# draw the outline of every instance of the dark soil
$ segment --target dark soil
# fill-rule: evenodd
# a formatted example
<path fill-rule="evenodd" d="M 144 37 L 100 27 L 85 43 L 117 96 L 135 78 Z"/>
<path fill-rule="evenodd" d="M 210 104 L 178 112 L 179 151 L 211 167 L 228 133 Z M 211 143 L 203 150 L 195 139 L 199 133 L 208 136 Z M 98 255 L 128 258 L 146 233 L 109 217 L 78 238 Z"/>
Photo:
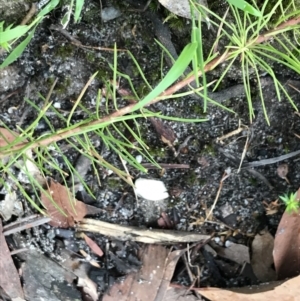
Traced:
<path fill-rule="evenodd" d="M 189 164 L 189 169 L 166 169 L 163 175 L 159 169 L 150 169 L 148 174 L 142 174 L 130 167 L 130 172 L 135 178 L 140 177 L 159 179 L 165 183 L 171 195 L 170 200 L 158 204 L 141 200 L 137 203 L 132 188 L 115 175 L 105 176 L 105 169 L 99 169 L 101 187 L 91 168 L 85 177 L 85 181 L 95 195 L 95 200 L 83 192 L 77 194 L 78 198 L 104 210 L 94 218 L 118 224 L 158 227 L 157 221 L 163 211 L 174 221 L 175 229 L 214 235 L 218 244 L 225 245 L 227 241 L 249 245 L 253 236 L 266 227 L 274 235 L 284 209 L 282 205 L 274 215 L 267 215 L 264 202 L 269 203 L 286 193 L 294 192 L 299 188 L 300 168 L 299 157 L 294 157 L 287 160 L 254 168 L 243 168 L 237 173 L 246 142 L 247 149 L 243 163 L 277 157 L 298 150 L 300 141 L 294 134 L 300 134 L 300 119 L 284 96 L 280 103 L 277 99 L 274 86 L 268 76 L 262 76 L 263 89 L 270 125 L 265 120 L 255 81 L 252 82 L 253 103 L 256 117 L 250 124 L 247 101 L 240 91 L 241 81 L 234 69 L 222 83 L 222 88 L 213 96 L 236 113 L 230 113 L 212 104 L 204 114 L 201 100 L 189 97 L 166 100 L 156 104 L 151 108 L 168 116 L 191 118 L 208 118 L 204 123 L 184 123 L 164 121 L 176 134 L 175 149 L 182 149 L 176 158 L 173 151 L 160 140 L 150 121 L 143 119 L 139 121 L 142 134 L 152 156 L 158 163 Z M 5 76 L 1 75 L 0 92 L 1 122 L 17 132 L 16 124 L 26 129 L 38 114 L 23 99 L 28 98 L 39 107 L 43 108 L 43 100 L 38 94 L 46 96 L 54 80 L 58 77 L 58 82 L 51 96 L 51 102 L 60 104 L 61 110 L 67 116 L 80 92 L 92 74 L 100 71 L 82 99 L 82 104 L 90 109 L 94 106 L 98 90 L 104 86 L 104 80 L 112 80 L 112 72 L 107 65 L 113 63 L 113 52 L 81 48 L 74 45 L 61 33 L 49 28 L 57 23 L 62 15 L 61 9 L 57 9 L 38 26 L 33 40 L 17 62 L 10 66 Z M 117 47 L 129 49 L 137 59 L 150 83 L 154 85 L 160 80 L 161 50 L 154 40 L 157 36 L 152 21 L 146 13 L 129 11 L 131 5 L 117 1 L 102 1 L 102 9 L 111 6 L 121 11 L 121 16 L 106 22 L 101 21 L 99 1 L 86 0 L 81 22 L 77 24 L 70 23 L 66 31 L 85 45 L 113 48 L 115 42 Z M 62 247 L 59 241 L 69 239 L 60 237 L 49 227 L 41 226 L 38 231 L 28 230 L 23 234 L 26 246 L 35 245 L 55 260 Z M 252 283 L 248 278 L 237 275 L 214 274 L 218 268 L 209 265 L 209 255 L 203 253 L 196 261 L 206 267 L 201 285 L 213 285 L 226 287 L 239 286 Z M 142 93 L 145 88 L 132 62 L 126 54 L 120 53 L 118 57 L 119 70 L 131 77 L 138 91 Z M 108 263 L 110 271 L 92 272 L 100 290 L 107 289 L 103 283 L 127 273 L 131 268 L 122 270 L 117 263 Z M 300 95 L 293 87 L 300 89 L 300 80 L 294 75 L 283 75 L 282 66 L 275 67 L 274 71 L 291 94 L 295 104 L 299 107 Z M 188 41 L 189 22 L 184 20 L 184 29 L 171 29 L 172 39 L 178 53 Z M 231 174 L 224 181 L 213 215 L 214 219 L 206 223 L 202 223 L 216 197 L 222 177 L 230 168 Z M 100 142 L 99 151 L 105 159 L 123 169 L 120 159 Z M 288 182 L 277 175 L 277 168 L 282 162 L 289 165 Z M 180 273 L 180 264 L 174 280 L 186 285 L 192 285 L 184 272 Z M 41 120 L 34 133 L 37 138 L 48 130 L 47 124 Z M 75 166 L 80 154 L 68 149 L 65 154 Z M 244 126 L 244 130 L 220 142 L 218 138 L 238 129 L 240 124 Z M 105 251 L 109 238 L 94 235 L 94 238 Z M 87 248 L 80 240 L 73 238 L 75 244 L 74 251 Z M 59 119 L 49 115 L 53 126 L 59 130 L 61 126 Z M 116 247 L 109 249 L 113 254 L 125 247 L 114 242 Z M 22 198 L 27 214 L 35 212 Z M 121 79 L 120 88 L 129 89 L 128 83 Z M 218 78 L 218 70 L 208 76 L 209 80 Z M 211 40 L 215 32 L 207 30 L 207 40 Z M 127 245 L 128 253 L 135 254 L 134 247 Z M 78 121 L 86 116 L 77 113 L 74 118 Z M 53 171 L 52 177 L 61 182 L 60 176 Z M 164 11 L 160 10 L 155 14 L 162 19 Z M 170 68 L 165 62 L 164 73 Z M 189 136 L 188 144 L 181 147 Z M 117 101 L 127 104 L 121 97 Z M 58 145 L 64 148 L 64 140 Z"/>

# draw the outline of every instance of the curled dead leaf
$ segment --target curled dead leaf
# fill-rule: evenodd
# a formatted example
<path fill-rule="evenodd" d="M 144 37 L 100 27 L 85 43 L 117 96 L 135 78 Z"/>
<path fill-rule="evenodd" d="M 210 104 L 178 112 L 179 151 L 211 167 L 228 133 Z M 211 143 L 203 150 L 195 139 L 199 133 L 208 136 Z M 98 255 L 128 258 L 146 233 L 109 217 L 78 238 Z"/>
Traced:
<path fill-rule="evenodd" d="M 103 253 L 102 249 L 98 246 L 98 244 L 84 233 L 81 233 L 81 235 L 84 239 L 87 244 L 93 252 L 95 254 L 99 256 L 100 257 L 102 257 L 104 253 Z"/>
<path fill-rule="evenodd" d="M 47 192 L 42 191 L 41 196 L 41 200 L 43 204 L 46 208 L 48 213 L 51 218 L 50 225 L 57 227 L 65 228 L 69 227 L 73 227 L 75 223 L 81 221 L 87 213 L 87 209 L 85 203 L 79 201 L 74 198 L 68 188 L 56 182 L 51 178 L 48 183 L 48 187 Z"/>
<path fill-rule="evenodd" d="M 162 141 L 162 142 L 166 144 L 170 147 L 173 147 L 173 144 L 176 138 L 175 134 L 172 128 L 168 125 L 164 123 L 159 119 L 151 117 L 149 119 L 154 127 L 158 135 Z"/>

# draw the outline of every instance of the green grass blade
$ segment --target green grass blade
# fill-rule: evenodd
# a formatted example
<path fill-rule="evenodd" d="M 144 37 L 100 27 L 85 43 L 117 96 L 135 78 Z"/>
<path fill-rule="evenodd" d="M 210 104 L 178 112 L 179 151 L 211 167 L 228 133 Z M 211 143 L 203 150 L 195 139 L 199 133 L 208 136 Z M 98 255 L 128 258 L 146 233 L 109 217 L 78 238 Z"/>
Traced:
<path fill-rule="evenodd" d="M 51 2 L 49 3 L 39 12 L 38 17 L 42 17 L 46 15 L 52 11 L 59 3 L 59 0 L 51 0 Z"/>
<path fill-rule="evenodd" d="M 243 0 L 227 0 L 227 2 L 240 9 L 243 11 L 253 15 L 257 17 L 262 17 L 262 13 L 247 2 Z"/>
<path fill-rule="evenodd" d="M 75 10 L 74 17 L 75 22 L 77 23 L 80 17 L 81 12 L 84 4 L 84 0 L 76 0 Z"/>
<path fill-rule="evenodd" d="M 158 85 L 155 89 L 150 92 L 145 98 L 134 106 L 132 110 L 133 111 L 140 109 L 145 106 L 177 80 L 184 72 L 187 67 L 191 61 L 197 48 L 197 44 L 193 43 L 189 43 L 184 49 L 178 58 L 175 63 L 169 71 L 164 78 Z"/>
<path fill-rule="evenodd" d="M 11 26 L 7 27 L 4 31 L 0 32 L 0 45 L 18 38 L 25 34 L 30 28 L 29 26 L 25 25 L 20 25 L 13 28 L 11 30 Z M 5 22 L 1 22 L 3 26 L 3 24 Z"/>

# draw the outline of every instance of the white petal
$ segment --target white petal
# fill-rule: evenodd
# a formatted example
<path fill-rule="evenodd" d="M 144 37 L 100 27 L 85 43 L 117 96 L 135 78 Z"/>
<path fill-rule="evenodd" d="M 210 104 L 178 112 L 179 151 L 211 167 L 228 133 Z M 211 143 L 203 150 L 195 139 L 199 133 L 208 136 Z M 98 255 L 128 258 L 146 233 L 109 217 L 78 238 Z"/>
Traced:
<path fill-rule="evenodd" d="M 169 197 L 169 195 L 165 186 L 163 182 L 162 181 L 149 179 L 140 178 L 135 181 L 135 191 L 137 195 L 147 200 L 154 201 L 158 201 L 163 200 Z"/>

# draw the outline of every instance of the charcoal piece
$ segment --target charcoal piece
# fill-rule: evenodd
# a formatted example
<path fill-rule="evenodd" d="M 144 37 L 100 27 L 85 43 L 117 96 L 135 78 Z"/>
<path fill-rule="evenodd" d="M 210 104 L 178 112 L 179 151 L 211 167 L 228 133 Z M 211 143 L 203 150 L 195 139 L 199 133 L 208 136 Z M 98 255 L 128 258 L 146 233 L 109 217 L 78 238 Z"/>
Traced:
<path fill-rule="evenodd" d="M 81 294 L 76 288 L 68 283 L 67 278 L 69 281 L 75 278 L 74 274 L 65 270 L 65 269 L 44 255 L 34 251 L 29 251 L 26 257 L 26 261 L 23 268 L 24 290 L 26 300 L 35 301 L 45 300 L 50 301 L 70 301 L 81 300 Z"/>

